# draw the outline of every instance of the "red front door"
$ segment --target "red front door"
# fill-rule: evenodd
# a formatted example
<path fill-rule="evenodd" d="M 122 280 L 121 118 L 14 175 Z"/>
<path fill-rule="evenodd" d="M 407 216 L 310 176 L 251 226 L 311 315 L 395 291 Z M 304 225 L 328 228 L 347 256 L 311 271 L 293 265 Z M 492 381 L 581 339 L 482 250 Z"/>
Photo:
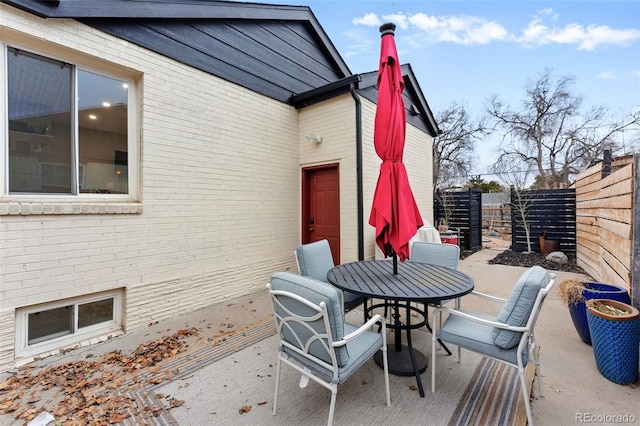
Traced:
<path fill-rule="evenodd" d="M 303 169 L 302 216 L 302 242 L 307 243 L 327 239 L 331 248 L 335 265 L 340 264 L 340 216 L 339 193 L 339 180 L 338 165 L 325 166 Z"/>

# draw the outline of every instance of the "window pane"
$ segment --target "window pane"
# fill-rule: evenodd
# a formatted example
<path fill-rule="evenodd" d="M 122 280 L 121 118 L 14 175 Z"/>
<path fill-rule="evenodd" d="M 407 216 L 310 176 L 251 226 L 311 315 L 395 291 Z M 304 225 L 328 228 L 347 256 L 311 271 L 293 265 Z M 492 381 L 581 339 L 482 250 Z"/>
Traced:
<path fill-rule="evenodd" d="M 75 193 L 72 172 L 72 69 L 70 65 L 9 47 L 7 60 L 9 139 L 9 191 L 15 193 Z"/>
<path fill-rule="evenodd" d="M 73 305 L 32 313 L 28 315 L 28 343 L 29 345 L 66 335 L 71 334 L 73 327 Z"/>
<path fill-rule="evenodd" d="M 80 192 L 89 193 L 115 193 L 119 194 L 128 193 L 127 136 L 127 94 L 128 88 L 125 82 L 82 70 L 78 70 L 78 112 L 79 134 L 79 174 Z"/>
<path fill-rule="evenodd" d="M 78 328 L 81 328 L 113 320 L 113 309 L 114 299 L 112 298 L 83 304 L 78 306 Z"/>

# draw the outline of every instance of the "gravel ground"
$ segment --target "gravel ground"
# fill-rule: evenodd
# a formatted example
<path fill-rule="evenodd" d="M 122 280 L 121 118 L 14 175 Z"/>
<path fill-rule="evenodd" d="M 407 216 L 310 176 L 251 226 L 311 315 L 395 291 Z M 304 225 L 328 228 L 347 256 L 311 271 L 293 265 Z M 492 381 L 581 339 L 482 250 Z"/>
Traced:
<path fill-rule="evenodd" d="M 588 275 L 582 268 L 577 265 L 575 256 L 568 256 L 568 262 L 564 264 L 549 261 L 540 253 L 530 253 L 514 252 L 510 250 L 511 242 L 511 236 L 507 234 L 501 237 L 490 237 L 484 234 L 482 249 L 492 249 L 497 251 L 497 256 L 489 261 L 490 264 L 499 264 L 513 266 L 530 267 L 536 265 L 542 266 L 544 268 L 550 270 L 583 274 Z M 476 252 L 471 250 L 461 250 L 461 260 Z"/>
<path fill-rule="evenodd" d="M 568 262 L 564 264 L 546 260 L 544 256 L 540 253 L 530 253 L 514 252 L 510 250 L 505 250 L 497 255 L 494 259 L 489 260 L 489 264 L 500 264 L 514 266 L 530 267 L 536 265 L 542 266 L 544 268 L 550 270 L 575 273 L 586 274 L 584 270 L 576 264 L 575 256 L 568 256 Z"/>

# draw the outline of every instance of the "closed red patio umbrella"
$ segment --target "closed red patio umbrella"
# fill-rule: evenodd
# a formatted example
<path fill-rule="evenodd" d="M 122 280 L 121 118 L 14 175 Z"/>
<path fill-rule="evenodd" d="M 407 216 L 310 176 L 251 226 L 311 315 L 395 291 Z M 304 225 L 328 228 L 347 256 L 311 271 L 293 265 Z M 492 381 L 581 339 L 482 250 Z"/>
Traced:
<path fill-rule="evenodd" d="M 394 37 L 395 25 L 391 23 L 380 26 L 381 38 L 381 50 L 377 83 L 378 89 L 378 96 L 374 126 L 374 144 L 376 152 L 382 161 L 373 200 L 369 224 L 376 227 L 376 241 L 385 256 L 394 256 L 394 273 L 397 273 L 397 257 L 404 262 L 409 256 L 409 241 L 423 224 L 422 219 L 411 189 L 403 159 L 406 128 L 406 112 L 402 96 L 404 84 Z"/>

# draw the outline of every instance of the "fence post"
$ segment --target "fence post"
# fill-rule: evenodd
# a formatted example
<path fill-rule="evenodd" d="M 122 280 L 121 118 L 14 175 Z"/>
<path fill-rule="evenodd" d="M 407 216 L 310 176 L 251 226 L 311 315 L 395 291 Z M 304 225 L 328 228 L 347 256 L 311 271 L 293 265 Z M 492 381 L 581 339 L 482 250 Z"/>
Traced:
<path fill-rule="evenodd" d="M 514 187 L 512 184 L 510 187 L 510 197 L 511 229 L 511 249 L 516 252 L 516 233 L 517 225 L 515 221 L 514 208 L 515 203 L 514 202 Z"/>
<path fill-rule="evenodd" d="M 602 169 L 601 174 L 601 178 L 603 179 L 611 174 L 611 170 L 612 156 L 611 150 L 604 150 L 603 155 Z"/>
<path fill-rule="evenodd" d="M 632 305 L 640 309 L 640 206 L 640 154 L 634 154 L 633 163 L 633 210 L 632 229 L 631 272 L 631 287 Z"/>

